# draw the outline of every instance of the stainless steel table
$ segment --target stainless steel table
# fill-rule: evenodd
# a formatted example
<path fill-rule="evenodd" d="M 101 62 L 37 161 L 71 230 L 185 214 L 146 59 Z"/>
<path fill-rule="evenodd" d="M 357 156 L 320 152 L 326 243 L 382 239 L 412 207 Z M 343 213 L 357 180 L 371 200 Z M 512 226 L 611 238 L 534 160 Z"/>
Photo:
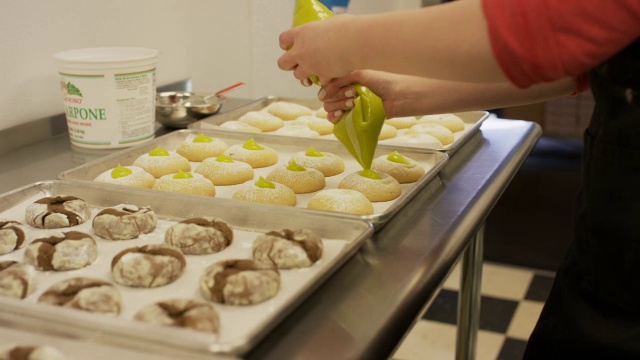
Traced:
<path fill-rule="evenodd" d="M 458 259 L 463 257 L 457 358 L 473 359 L 478 321 L 480 275 L 482 255 L 482 231 L 484 220 L 541 135 L 541 128 L 534 123 L 515 120 L 487 119 L 480 131 L 455 153 L 442 171 L 438 180 L 430 184 L 367 242 L 359 252 L 322 285 L 251 352 L 246 356 L 250 359 L 289 359 L 294 358 L 317 359 L 387 358 L 423 312 Z M 98 157 L 106 155 L 113 151 L 89 152 L 71 149 L 67 134 L 60 134 L 7 152 L 0 156 L 0 193 L 40 180 L 56 179 L 58 173 Z M 5 140 L 6 132 L 0 132 L 0 143 Z M 168 131 L 158 127 L 158 135 Z"/>

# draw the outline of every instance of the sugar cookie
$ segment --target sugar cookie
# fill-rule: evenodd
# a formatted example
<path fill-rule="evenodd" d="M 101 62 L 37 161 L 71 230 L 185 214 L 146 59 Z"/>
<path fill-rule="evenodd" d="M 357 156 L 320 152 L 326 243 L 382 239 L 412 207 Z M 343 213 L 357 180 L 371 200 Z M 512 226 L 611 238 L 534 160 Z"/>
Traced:
<path fill-rule="evenodd" d="M 278 160 L 278 155 L 276 151 L 270 147 L 258 144 L 254 139 L 251 139 L 242 144 L 237 144 L 233 145 L 226 150 L 224 154 L 232 159 L 244 162 L 255 168 L 260 168 L 270 166 L 276 164 Z"/>
<path fill-rule="evenodd" d="M 207 158 L 215 157 L 223 153 L 228 147 L 227 143 L 218 138 L 211 138 L 201 133 L 195 137 L 191 136 L 184 140 L 177 149 L 176 152 L 191 161 L 196 162 L 200 162 Z"/>
<path fill-rule="evenodd" d="M 333 153 L 327 152 L 322 152 L 318 151 L 311 146 L 307 151 L 303 151 L 295 153 L 290 160 L 306 168 L 312 168 L 317 170 L 327 177 L 333 176 L 344 172 L 345 166 L 344 160 Z"/>
<path fill-rule="evenodd" d="M 240 117 L 237 121 L 245 123 L 259 129 L 263 132 L 267 132 L 274 131 L 284 126 L 284 122 L 282 119 L 267 112 L 249 111 Z"/>
<path fill-rule="evenodd" d="M 463 120 L 459 117 L 453 114 L 435 114 L 431 115 L 426 115 L 418 119 L 418 123 L 432 123 L 444 126 L 453 132 L 465 130 L 465 124 Z"/>
<path fill-rule="evenodd" d="M 155 182 L 155 177 L 140 167 L 136 166 L 124 166 L 118 165 L 116 168 L 110 169 L 102 173 L 95 178 L 94 181 L 104 183 L 142 188 L 151 188 Z"/>
<path fill-rule="evenodd" d="M 266 180 L 282 184 L 293 190 L 296 194 L 305 193 L 309 193 L 320 190 L 325 187 L 325 177 L 321 172 L 312 168 L 308 169 L 299 165 L 292 159 L 289 164 L 276 167 L 266 176 Z"/>
<path fill-rule="evenodd" d="M 374 213 L 374 209 L 373 205 L 365 195 L 358 191 L 349 189 L 327 189 L 319 192 L 312 197 L 307 204 L 307 208 L 312 209 L 331 211 L 360 215 L 370 215 Z"/>
<path fill-rule="evenodd" d="M 253 179 L 254 175 L 254 171 L 250 164 L 240 161 L 236 161 L 225 155 L 221 155 L 216 158 L 210 158 L 206 159 L 197 166 L 195 170 L 195 173 L 201 174 L 211 181 L 217 186 L 241 184 Z"/>
<path fill-rule="evenodd" d="M 381 202 L 393 200 L 401 195 L 402 191 L 399 182 L 388 174 L 383 173 L 370 170 L 364 170 L 352 173 L 348 175 L 339 183 L 338 187 L 341 189 L 350 189 L 359 191 L 365 195 L 371 202 Z"/>
<path fill-rule="evenodd" d="M 400 184 L 416 182 L 425 174 L 425 169 L 414 160 L 401 155 L 395 151 L 388 155 L 383 155 L 378 157 L 373 160 L 371 169 L 380 172 L 388 174 L 397 180 Z"/>
<path fill-rule="evenodd" d="M 133 165 L 140 167 L 152 175 L 157 179 L 164 175 L 176 173 L 179 171 L 187 172 L 191 171 L 191 164 L 185 157 L 173 151 L 168 151 L 158 147 L 146 154 L 142 155 L 135 160 Z"/>
<path fill-rule="evenodd" d="M 215 186 L 212 181 L 200 174 L 187 172 L 177 172 L 179 173 L 165 175 L 157 179 L 152 189 L 159 190 L 190 194 L 208 196 L 216 196 L 216 191 Z"/>
<path fill-rule="evenodd" d="M 293 190 L 282 184 L 268 181 L 261 177 L 255 182 L 248 182 L 241 188 L 232 195 L 232 199 L 263 203 L 290 206 L 295 206 L 297 202 L 296 195 Z"/>
<path fill-rule="evenodd" d="M 436 138 L 444 145 L 449 145 L 454 141 L 454 137 L 453 132 L 446 127 L 438 124 L 432 123 L 421 123 L 413 126 L 406 131 L 405 134 L 427 134 L 432 136 Z"/>
<path fill-rule="evenodd" d="M 299 117 L 304 116 L 312 115 L 313 111 L 307 107 L 303 105 L 297 104 L 292 102 L 282 101 L 277 101 L 272 103 L 266 107 L 266 111 L 271 114 L 283 120 L 293 120 Z"/>

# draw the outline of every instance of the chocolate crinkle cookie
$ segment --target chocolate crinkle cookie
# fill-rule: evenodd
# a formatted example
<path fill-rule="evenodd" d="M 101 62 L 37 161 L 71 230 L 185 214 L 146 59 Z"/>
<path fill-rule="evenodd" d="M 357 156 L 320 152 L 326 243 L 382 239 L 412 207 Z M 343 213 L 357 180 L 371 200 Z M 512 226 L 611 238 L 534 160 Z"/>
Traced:
<path fill-rule="evenodd" d="M 218 314 L 214 307 L 209 303 L 201 300 L 191 299 L 172 299 L 151 304 L 144 307 L 137 312 L 134 318 L 139 321 L 151 324 L 178 327 L 187 328 L 199 331 L 218 334 L 220 324 Z"/>
<path fill-rule="evenodd" d="M 50 287 L 39 297 L 38 302 L 81 310 L 94 313 L 102 313 L 116 315 L 120 314 L 121 304 L 121 298 L 117 289 L 109 282 L 99 279 L 83 277 L 77 277 L 58 282 Z"/>
<path fill-rule="evenodd" d="M 16 346 L 9 349 L 3 353 L 0 353 L 0 360 L 66 360 L 67 358 L 62 352 L 50 346 L 39 346 L 19 345 L 21 346 Z"/>
<path fill-rule="evenodd" d="M 321 238 L 312 231 L 305 229 L 283 229 L 276 231 L 271 231 L 256 238 L 253 245 L 253 257 L 257 262 L 272 265 L 280 269 L 286 269 L 308 267 L 312 265 L 321 258 L 323 251 L 323 244 Z"/>
<path fill-rule="evenodd" d="M 26 298 L 33 290 L 31 279 L 32 277 L 33 268 L 30 266 L 22 264 L 16 261 L 0 261 L 0 296 L 4 296 L 22 299 Z"/>
<path fill-rule="evenodd" d="M 233 231 L 231 226 L 221 219 L 210 217 L 203 217 L 199 218 L 192 218 L 184 220 L 170 227 L 165 234 L 165 242 L 170 245 L 180 248 L 184 254 L 197 255 L 215 253 L 223 250 L 231 244 L 233 240 Z"/>
<path fill-rule="evenodd" d="M 0 219 L 0 255 L 9 253 L 15 251 L 23 246 L 26 238 L 26 230 L 24 226 L 20 223 L 16 221 L 5 219 Z"/>
<path fill-rule="evenodd" d="M 155 213 L 150 207 L 146 206 L 139 207 L 134 205 L 121 204 L 114 207 L 106 208 L 102 210 L 94 217 L 92 225 L 96 235 L 102 238 L 114 240 L 123 240 L 134 239 L 143 234 L 150 233 L 155 229 L 157 222 L 157 218 Z"/>
<path fill-rule="evenodd" d="M 26 210 L 25 218 L 28 225 L 38 228 L 53 229 L 75 226 L 85 222 L 91 217 L 91 210 L 86 201 L 73 196 L 56 196 L 54 197 L 46 197 L 38 200 L 28 206 Z"/>
<path fill-rule="evenodd" d="M 111 264 L 111 270 L 114 281 L 121 285 L 133 287 L 141 287 L 150 288 L 162 286 L 171 283 L 181 276 L 186 265 L 186 260 L 180 249 L 176 247 L 165 245 L 145 245 L 138 247 L 134 247 L 123 250 L 114 257 Z"/>
<path fill-rule="evenodd" d="M 275 267 L 258 263 L 250 259 L 232 259 L 215 263 L 206 268 L 200 278 L 200 289 L 202 296 L 208 300 L 220 303 L 235 305 L 247 305 L 259 303 L 274 297 L 278 293 L 280 285 L 280 275 L 278 271 Z"/>
<path fill-rule="evenodd" d="M 97 257 L 97 246 L 95 241 L 91 235 L 77 231 L 70 231 L 68 232 L 60 232 L 47 237 L 34 239 L 26 248 L 24 258 L 26 263 L 33 265 L 37 270 L 46 271 L 61 271 L 79 269 L 87 266 L 94 262 Z"/>

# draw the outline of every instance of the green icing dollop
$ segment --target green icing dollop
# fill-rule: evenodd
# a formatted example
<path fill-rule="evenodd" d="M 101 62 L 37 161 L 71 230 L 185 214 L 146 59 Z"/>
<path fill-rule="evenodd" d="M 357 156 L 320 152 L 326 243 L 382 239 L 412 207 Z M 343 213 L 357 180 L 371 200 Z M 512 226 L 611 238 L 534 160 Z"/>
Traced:
<path fill-rule="evenodd" d="M 216 162 L 222 162 L 233 163 L 234 161 L 233 159 L 223 154 L 221 154 L 216 158 Z"/>
<path fill-rule="evenodd" d="M 365 169 L 358 174 L 361 176 L 367 178 L 376 180 L 380 180 L 381 178 L 381 177 L 378 173 L 374 171 L 369 169 Z"/>
<path fill-rule="evenodd" d="M 252 138 L 253 139 L 251 139 L 247 141 L 243 144 L 243 148 L 247 149 L 248 150 L 261 150 L 265 149 L 261 146 Z"/>
<path fill-rule="evenodd" d="M 268 181 L 261 176 L 260 176 L 258 180 L 258 181 L 255 182 L 255 185 L 260 188 L 266 188 L 275 189 L 275 184 L 272 182 Z"/>
<path fill-rule="evenodd" d="M 111 177 L 114 179 L 125 177 L 132 174 L 132 170 L 128 168 L 124 167 L 122 167 L 119 163 L 116 168 L 113 169 L 111 173 Z"/>
<path fill-rule="evenodd" d="M 159 147 L 156 147 L 156 148 L 150 151 L 149 154 L 151 156 L 169 156 L 169 152 L 166 150 Z"/>
<path fill-rule="evenodd" d="M 193 178 L 193 175 L 189 172 L 184 172 L 180 170 L 178 170 L 178 174 L 177 172 L 173 177 L 173 179 L 188 179 Z"/>
<path fill-rule="evenodd" d="M 399 154 L 395 151 L 393 151 L 387 158 L 388 161 L 401 164 L 409 165 L 410 163 L 405 157 Z"/>
<path fill-rule="evenodd" d="M 316 148 L 310 147 L 305 154 L 306 156 L 313 157 L 322 157 L 325 155 L 323 154 L 315 149 Z"/>
<path fill-rule="evenodd" d="M 292 171 L 306 171 L 306 168 L 298 164 L 293 160 L 291 160 L 287 166 L 286 169 Z"/>
<path fill-rule="evenodd" d="M 196 143 L 208 143 L 212 142 L 212 139 L 202 133 L 201 133 L 193 139 L 193 142 Z"/>

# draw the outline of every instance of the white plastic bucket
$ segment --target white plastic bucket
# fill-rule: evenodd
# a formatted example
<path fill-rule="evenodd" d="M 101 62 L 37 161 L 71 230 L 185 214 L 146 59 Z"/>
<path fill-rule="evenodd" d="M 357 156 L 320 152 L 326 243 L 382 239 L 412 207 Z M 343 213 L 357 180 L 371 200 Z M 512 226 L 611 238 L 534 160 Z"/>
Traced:
<path fill-rule="evenodd" d="M 117 47 L 87 48 L 60 52 L 54 55 L 60 78 L 70 139 L 73 145 L 85 148 L 102 149 L 127 147 L 153 139 L 155 128 L 156 71 L 158 51 L 153 49 Z"/>

